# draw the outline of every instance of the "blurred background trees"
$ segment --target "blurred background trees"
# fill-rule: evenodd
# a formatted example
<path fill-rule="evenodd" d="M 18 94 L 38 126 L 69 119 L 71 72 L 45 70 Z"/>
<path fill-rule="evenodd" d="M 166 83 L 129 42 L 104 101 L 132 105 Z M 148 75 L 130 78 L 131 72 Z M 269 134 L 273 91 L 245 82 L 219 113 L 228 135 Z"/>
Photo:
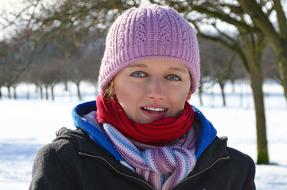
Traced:
<path fill-rule="evenodd" d="M 24 82 L 35 85 L 40 97 L 44 99 L 55 99 L 54 89 L 57 84 L 63 83 L 68 91 L 68 82 L 75 84 L 77 88 L 77 97 L 82 100 L 81 85 L 83 81 L 94 84 L 96 90 L 98 72 L 105 45 L 105 36 L 109 27 L 116 17 L 129 8 L 135 6 L 143 6 L 150 3 L 154 3 L 171 6 L 181 13 L 196 29 L 200 43 L 202 71 L 201 84 L 198 92 L 200 97 L 211 85 L 218 84 L 221 90 L 222 104 L 226 107 L 225 92 L 225 86 L 227 82 L 233 83 L 238 80 L 246 80 L 250 81 L 254 102 L 256 119 L 258 163 L 269 163 L 267 140 L 263 85 L 264 80 L 274 80 L 281 84 L 287 101 L 287 20 L 283 0 L 192 0 L 172 0 L 168 1 L 162 0 L 67 0 L 61 1 L 23 0 L 23 8 L 16 12 L 1 12 L 0 26 L 3 30 L 10 27 L 15 30 L 0 41 L 0 100 L 2 96 L 2 89 L 7 88 L 9 98 L 17 98 L 17 85 Z M 205 103 L 200 98 L 202 106 Z"/>

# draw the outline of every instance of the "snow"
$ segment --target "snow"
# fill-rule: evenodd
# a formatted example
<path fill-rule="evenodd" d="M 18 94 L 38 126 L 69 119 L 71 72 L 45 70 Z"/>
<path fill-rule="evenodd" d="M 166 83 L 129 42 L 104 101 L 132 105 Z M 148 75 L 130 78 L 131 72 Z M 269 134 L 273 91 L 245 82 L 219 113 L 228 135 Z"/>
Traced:
<path fill-rule="evenodd" d="M 45 100 L 39 100 L 36 94 L 30 93 L 30 100 L 25 100 L 27 88 L 33 91 L 33 87 L 24 84 L 19 87 L 18 94 L 19 100 L 10 100 L 5 97 L 5 89 L 2 89 L 4 97 L 0 102 L 0 151 L 0 190 L 13 190 L 28 189 L 31 178 L 31 171 L 34 157 L 38 149 L 45 144 L 50 142 L 55 136 L 55 132 L 62 127 L 74 128 L 71 117 L 71 109 L 77 104 L 81 102 L 75 97 L 70 97 L 73 91 L 64 92 L 62 86 L 57 86 L 56 91 L 57 93 L 55 101 Z M 232 89 L 231 85 L 227 86 L 227 107 L 222 107 L 218 87 L 216 86 L 210 88 L 203 98 L 205 106 L 200 106 L 198 96 L 194 95 L 189 102 L 199 108 L 218 130 L 218 136 L 228 136 L 228 145 L 246 153 L 256 160 L 256 140 L 255 121 L 252 96 L 249 88 L 246 82 L 236 84 L 236 89 Z M 287 153 L 286 149 L 287 141 L 287 124 L 286 120 L 287 106 L 281 87 L 271 82 L 266 82 L 264 88 L 266 96 L 265 99 L 269 155 L 272 165 L 257 165 L 256 170 L 256 185 L 258 190 L 267 190 L 271 189 L 282 190 L 287 190 Z M 94 87 L 84 84 L 82 87 L 85 91 L 84 101 L 94 100 Z"/>

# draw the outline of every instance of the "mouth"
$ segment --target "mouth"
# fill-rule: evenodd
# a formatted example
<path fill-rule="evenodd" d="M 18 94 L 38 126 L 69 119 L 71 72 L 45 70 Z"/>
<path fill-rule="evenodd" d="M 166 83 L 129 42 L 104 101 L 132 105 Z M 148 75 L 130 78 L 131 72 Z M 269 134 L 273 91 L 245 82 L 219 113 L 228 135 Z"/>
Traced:
<path fill-rule="evenodd" d="M 167 113 L 168 109 L 166 108 L 154 106 L 150 107 L 151 106 L 143 106 L 145 107 L 141 107 L 141 109 L 145 116 L 149 118 L 150 122 L 157 120 L 162 119 L 166 117 L 167 117 Z"/>
<path fill-rule="evenodd" d="M 167 110 L 167 108 L 153 107 L 141 107 L 141 109 L 145 111 L 156 112 L 166 112 Z"/>

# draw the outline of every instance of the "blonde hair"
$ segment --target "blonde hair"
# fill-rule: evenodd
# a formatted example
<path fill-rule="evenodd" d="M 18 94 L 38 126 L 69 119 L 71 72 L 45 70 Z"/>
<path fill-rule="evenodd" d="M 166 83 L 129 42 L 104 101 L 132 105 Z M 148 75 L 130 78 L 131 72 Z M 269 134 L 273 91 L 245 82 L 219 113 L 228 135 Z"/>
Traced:
<path fill-rule="evenodd" d="M 115 96 L 114 85 L 114 81 L 113 80 L 106 86 L 108 87 L 104 90 L 103 94 L 106 99 L 113 99 Z"/>

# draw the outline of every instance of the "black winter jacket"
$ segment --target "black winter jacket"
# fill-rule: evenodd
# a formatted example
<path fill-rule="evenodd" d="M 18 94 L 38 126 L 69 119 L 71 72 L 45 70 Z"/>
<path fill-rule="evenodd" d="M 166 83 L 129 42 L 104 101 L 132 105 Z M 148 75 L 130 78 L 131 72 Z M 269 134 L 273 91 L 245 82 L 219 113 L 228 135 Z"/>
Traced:
<path fill-rule="evenodd" d="M 153 188 L 143 178 L 124 166 L 112 156 L 93 141 L 90 138 L 86 133 L 79 129 L 73 130 L 63 128 L 57 133 L 57 137 L 52 143 L 45 146 L 39 151 L 34 162 L 30 190 L 113 190 L 117 189 L 124 190 L 152 190 Z M 254 182 L 255 168 L 253 160 L 248 156 L 236 150 L 226 146 L 226 139 L 221 139 L 217 137 L 215 139 L 198 159 L 195 167 L 189 176 L 177 185 L 173 190 L 254 190 L 255 186 Z"/>

